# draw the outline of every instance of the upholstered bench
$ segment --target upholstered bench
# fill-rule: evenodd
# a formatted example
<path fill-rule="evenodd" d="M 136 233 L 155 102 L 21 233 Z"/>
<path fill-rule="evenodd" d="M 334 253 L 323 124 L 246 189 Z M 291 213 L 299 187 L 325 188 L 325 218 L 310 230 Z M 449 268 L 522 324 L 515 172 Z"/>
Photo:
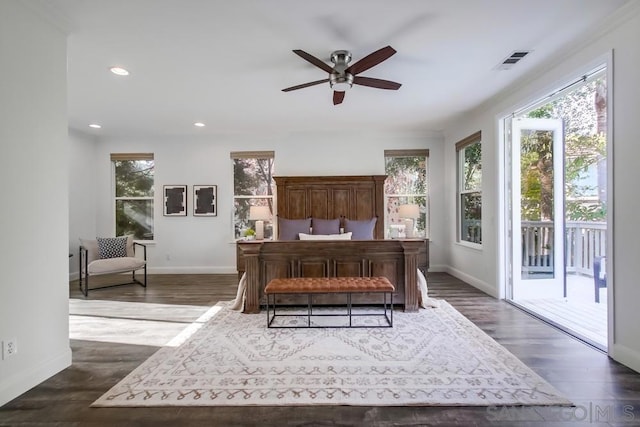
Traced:
<path fill-rule="evenodd" d="M 267 327 L 274 327 L 393 327 L 393 294 L 395 288 L 386 277 L 314 277 L 312 278 L 279 278 L 271 280 L 264 289 L 267 301 L 266 307 L 267 311 Z M 287 314 L 287 312 L 277 314 L 276 295 L 293 295 L 291 294 L 307 295 L 307 304 L 306 325 L 274 325 L 275 317 L 292 316 L 300 317 L 300 314 Z M 346 294 L 347 314 L 323 313 L 313 312 L 313 298 L 314 294 Z M 383 296 L 382 300 L 383 308 L 380 313 L 362 312 L 353 313 L 351 295 L 358 293 L 379 293 Z M 348 325 L 330 326 L 319 324 L 312 324 L 311 318 L 317 316 L 348 316 Z M 384 320 L 383 324 L 363 325 L 353 325 L 353 316 L 382 316 Z M 386 302 L 389 295 L 389 303 Z M 273 313 L 270 312 L 273 306 Z"/>

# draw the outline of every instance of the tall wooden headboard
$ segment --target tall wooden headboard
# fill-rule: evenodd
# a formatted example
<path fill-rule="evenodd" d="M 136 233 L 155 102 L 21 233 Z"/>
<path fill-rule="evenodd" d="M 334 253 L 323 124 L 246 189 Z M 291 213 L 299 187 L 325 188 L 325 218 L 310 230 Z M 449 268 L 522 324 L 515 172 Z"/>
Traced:
<path fill-rule="evenodd" d="M 378 218 L 374 232 L 375 239 L 384 239 L 384 182 L 387 175 L 371 175 L 367 176 L 312 176 L 274 177 L 277 188 L 277 213 L 280 217 L 290 219 L 301 219 L 310 217 L 326 219 L 345 218 L 353 220 L 365 220 L 377 216 Z"/>

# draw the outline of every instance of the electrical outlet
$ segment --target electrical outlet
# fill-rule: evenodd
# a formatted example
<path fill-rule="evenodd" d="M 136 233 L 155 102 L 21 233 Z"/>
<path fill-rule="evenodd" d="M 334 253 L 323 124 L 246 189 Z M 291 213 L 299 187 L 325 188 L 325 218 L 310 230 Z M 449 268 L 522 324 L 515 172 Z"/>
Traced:
<path fill-rule="evenodd" d="M 8 357 L 16 355 L 18 350 L 17 345 L 17 340 L 14 338 L 3 341 L 2 350 L 3 359 L 7 359 Z"/>

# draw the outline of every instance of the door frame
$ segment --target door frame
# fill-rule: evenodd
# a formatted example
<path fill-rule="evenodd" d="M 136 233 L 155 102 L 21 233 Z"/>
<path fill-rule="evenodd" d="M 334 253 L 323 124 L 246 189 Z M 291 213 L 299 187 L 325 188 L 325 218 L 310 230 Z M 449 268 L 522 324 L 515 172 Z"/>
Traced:
<path fill-rule="evenodd" d="M 507 133 L 506 124 L 513 117 L 514 113 L 527 105 L 531 105 L 557 91 L 560 83 L 575 80 L 577 76 L 584 76 L 601 67 L 606 67 L 607 85 L 607 197 L 608 201 L 607 214 L 607 290 L 608 302 L 607 311 L 608 327 L 608 339 L 607 354 L 616 359 L 614 342 L 615 332 L 615 250 L 614 241 L 615 227 L 614 218 L 615 214 L 614 167 L 615 140 L 614 129 L 614 73 L 613 50 L 609 50 L 568 74 L 546 76 L 546 81 L 553 81 L 542 86 L 535 87 L 528 93 L 533 94 L 505 107 L 495 115 L 494 130 L 496 137 L 496 158 L 498 166 L 497 175 L 498 228 L 497 233 L 498 238 L 496 267 L 498 283 L 498 299 L 508 299 L 509 284 L 511 280 L 511 248 L 509 203 L 510 191 L 507 171 L 510 166 L 510 154 L 508 148 L 511 135 Z"/>

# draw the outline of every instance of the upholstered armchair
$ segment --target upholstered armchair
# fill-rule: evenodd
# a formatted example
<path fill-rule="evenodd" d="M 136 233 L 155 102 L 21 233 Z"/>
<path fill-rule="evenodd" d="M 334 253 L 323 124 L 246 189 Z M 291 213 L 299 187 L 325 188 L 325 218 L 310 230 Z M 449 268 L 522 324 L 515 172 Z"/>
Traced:
<path fill-rule="evenodd" d="M 133 235 L 112 238 L 80 239 L 79 256 L 79 286 L 82 293 L 86 296 L 88 295 L 90 277 L 95 276 L 131 272 L 132 276 L 130 281 L 122 283 L 107 284 L 92 288 L 92 290 L 131 284 L 138 284 L 146 288 L 147 282 L 147 276 L 146 245 L 133 241 Z M 138 270 L 144 270 L 144 281 L 140 281 L 135 277 Z M 136 248 L 142 248 L 142 254 L 136 252 Z"/>

